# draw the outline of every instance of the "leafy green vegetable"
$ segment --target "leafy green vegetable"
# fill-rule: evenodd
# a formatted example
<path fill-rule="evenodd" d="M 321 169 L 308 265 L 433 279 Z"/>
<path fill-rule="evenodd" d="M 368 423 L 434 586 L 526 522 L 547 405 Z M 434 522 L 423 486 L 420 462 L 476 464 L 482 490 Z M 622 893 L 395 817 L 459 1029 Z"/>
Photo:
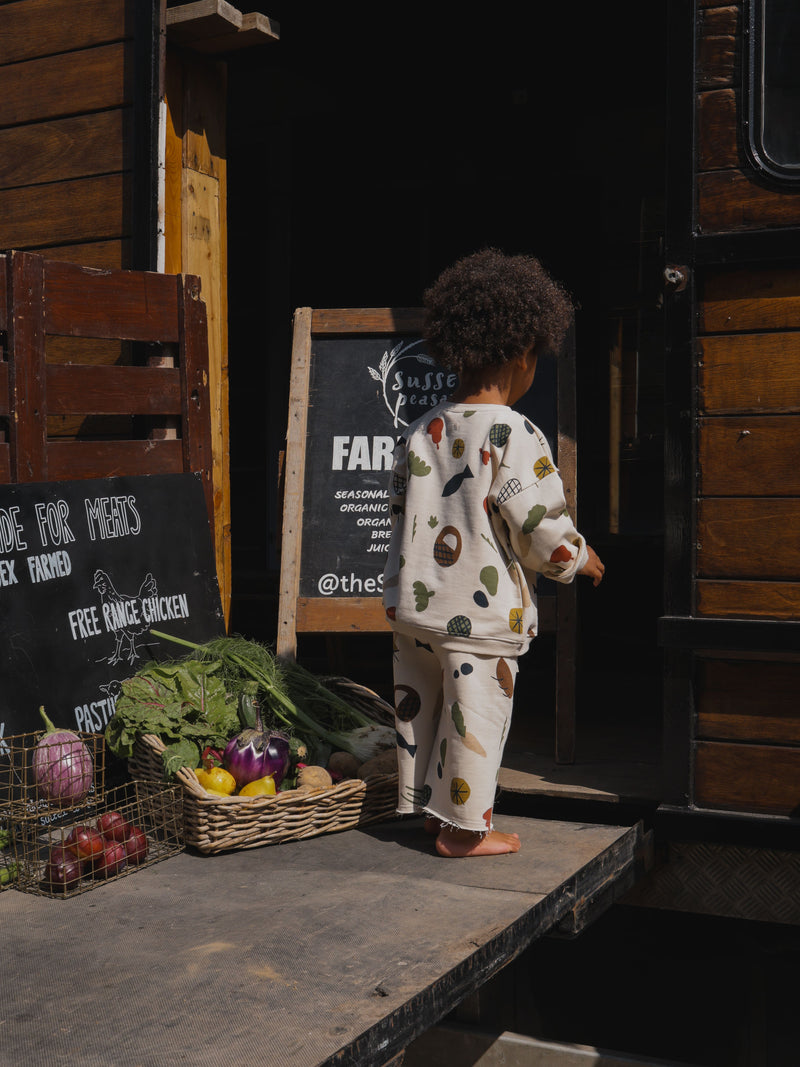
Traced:
<path fill-rule="evenodd" d="M 239 726 L 237 697 L 228 691 L 218 663 L 187 659 L 179 662 L 155 663 L 148 664 L 122 683 L 122 692 L 116 703 L 115 713 L 106 728 L 105 737 L 110 750 L 120 758 L 131 758 L 138 737 L 149 733 L 157 735 L 167 747 L 162 757 L 168 773 L 173 773 L 181 766 L 199 766 L 201 753 L 206 746 L 221 747 L 237 731 Z"/>
<path fill-rule="evenodd" d="M 354 733 L 360 728 L 374 727 L 376 721 L 337 696 L 313 675 L 296 663 L 280 662 L 271 650 L 260 643 L 238 636 L 217 638 L 201 645 L 151 629 L 153 635 L 190 648 L 193 659 L 216 664 L 229 690 L 240 692 L 249 683 L 256 682 L 264 726 L 284 730 L 291 735 L 298 735 L 308 742 L 322 742 L 335 748 L 359 753 L 363 751 L 363 736 Z"/>
<path fill-rule="evenodd" d="M 241 728 L 242 699 L 258 699 L 264 728 L 279 729 L 306 746 L 311 760 L 335 748 L 362 755 L 385 743 L 386 726 L 376 729 L 376 720 L 337 695 L 318 678 L 295 663 L 281 663 L 268 647 L 238 636 L 214 639 L 202 645 L 153 630 L 152 634 L 191 649 L 184 659 L 147 664 L 122 684 L 122 691 L 104 735 L 110 750 L 120 758 L 131 758 L 137 740 L 144 734 L 156 734 L 165 746 L 162 758 L 168 776 L 184 766 L 198 767 L 205 747 L 222 748 Z"/>

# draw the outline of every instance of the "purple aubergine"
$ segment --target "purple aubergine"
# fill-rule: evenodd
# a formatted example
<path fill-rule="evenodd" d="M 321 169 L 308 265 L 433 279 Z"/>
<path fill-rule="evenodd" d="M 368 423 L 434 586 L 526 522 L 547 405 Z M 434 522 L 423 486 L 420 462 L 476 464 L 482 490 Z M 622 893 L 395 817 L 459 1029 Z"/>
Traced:
<path fill-rule="evenodd" d="M 47 728 L 34 750 L 33 759 L 33 775 L 39 794 L 54 804 L 65 806 L 80 802 L 86 798 L 92 786 L 94 769 L 92 756 L 87 746 L 74 732 L 56 728 L 41 706 L 40 713 Z"/>
<path fill-rule="evenodd" d="M 289 738 L 285 735 L 275 731 L 255 729 L 245 729 L 229 741 L 224 751 L 223 764 L 236 780 L 237 788 L 270 774 L 278 787 L 288 771 L 290 763 Z"/>

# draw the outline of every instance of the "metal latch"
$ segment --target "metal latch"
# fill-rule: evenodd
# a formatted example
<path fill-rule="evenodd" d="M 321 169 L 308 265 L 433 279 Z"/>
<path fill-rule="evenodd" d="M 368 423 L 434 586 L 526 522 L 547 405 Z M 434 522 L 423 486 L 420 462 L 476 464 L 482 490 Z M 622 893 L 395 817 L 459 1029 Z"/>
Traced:
<path fill-rule="evenodd" d="M 684 266 L 669 264 L 665 266 L 663 274 L 665 282 L 676 291 L 684 291 L 688 282 L 688 268 Z"/>

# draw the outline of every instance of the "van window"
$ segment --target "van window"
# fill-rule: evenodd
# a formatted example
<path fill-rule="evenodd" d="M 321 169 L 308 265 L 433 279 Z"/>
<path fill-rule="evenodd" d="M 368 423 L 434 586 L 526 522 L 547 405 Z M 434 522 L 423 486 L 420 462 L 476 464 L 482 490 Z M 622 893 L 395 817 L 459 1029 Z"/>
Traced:
<path fill-rule="evenodd" d="M 777 178 L 800 180 L 800 6 L 796 0 L 752 0 L 750 6 L 750 25 L 747 87 L 748 91 L 748 136 L 750 151 L 756 166 Z"/>

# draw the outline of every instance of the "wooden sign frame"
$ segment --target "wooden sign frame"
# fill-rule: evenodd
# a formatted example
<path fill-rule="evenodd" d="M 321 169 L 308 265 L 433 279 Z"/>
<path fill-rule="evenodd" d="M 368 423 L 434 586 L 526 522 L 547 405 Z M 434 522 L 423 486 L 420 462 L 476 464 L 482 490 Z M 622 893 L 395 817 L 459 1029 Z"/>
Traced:
<path fill-rule="evenodd" d="M 308 418 L 314 339 L 369 336 L 396 338 L 421 336 L 422 309 L 322 309 L 298 308 L 295 314 L 285 468 L 278 631 L 276 646 L 280 658 L 296 658 L 297 632 L 388 632 L 380 595 L 316 597 L 301 596 L 302 547 L 308 430 Z M 383 479 L 388 482 L 388 472 Z"/>
<path fill-rule="evenodd" d="M 312 387 L 315 342 L 326 339 L 375 338 L 379 350 L 384 339 L 386 353 L 400 349 L 403 341 L 421 340 L 423 320 L 422 308 L 316 309 L 305 307 L 295 311 L 285 465 L 280 584 L 276 652 L 281 659 L 296 659 L 298 632 L 334 634 L 389 632 L 378 588 L 367 594 L 309 596 L 301 587 L 309 448 L 309 409 L 313 409 Z M 538 598 L 540 631 L 557 633 L 556 759 L 560 762 L 573 762 L 575 746 L 575 656 L 577 631 L 575 585 L 548 584 L 554 588 Z M 552 374 L 555 380 L 541 392 L 554 399 L 552 426 L 546 427 L 537 413 L 525 411 L 549 435 L 564 484 L 568 508 L 576 520 L 576 482 L 574 337 L 570 337 L 560 359 L 541 363 L 536 374 Z M 379 477 L 388 485 L 388 471 Z M 333 536 L 327 529 L 320 536 Z"/>

